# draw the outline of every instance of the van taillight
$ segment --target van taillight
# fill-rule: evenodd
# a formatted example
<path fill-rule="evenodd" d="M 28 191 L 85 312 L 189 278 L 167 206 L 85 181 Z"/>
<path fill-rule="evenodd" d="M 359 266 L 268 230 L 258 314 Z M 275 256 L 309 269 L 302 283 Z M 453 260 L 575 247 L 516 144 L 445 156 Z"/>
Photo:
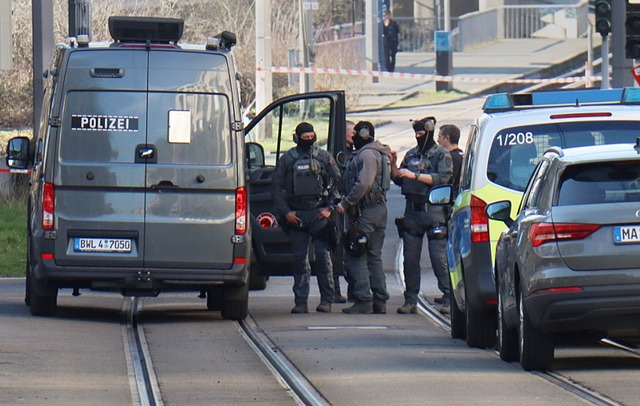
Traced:
<path fill-rule="evenodd" d="M 235 234 L 243 234 L 246 232 L 247 222 L 247 195 L 245 187 L 241 187 L 236 190 L 236 195 L 235 218 Z"/>
<path fill-rule="evenodd" d="M 489 219 L 485 211 L 487 204 L 482 200 L 472 194 L 470 203 L 471 213 L 471 238 L 472 242 L 485 242 L 489 241 L 488 223 Z"/>
<path fill-rule="evenodd" d="M 45 183 L 43 188 L 42 207 L 42 223 L 43 229 L 53 229 L 54 225 L 55 203 L 55 186 L 51 183 Z"/>
<path fill-rule="evenodd" d="M 531 225 L 529 236 L 530 242 L 533 247 L 537 247 L 547 242 L 567 240 L 577 240 L 585 238 L 601 227 L 597 224 L 552 223 L 535 223 Z"/>

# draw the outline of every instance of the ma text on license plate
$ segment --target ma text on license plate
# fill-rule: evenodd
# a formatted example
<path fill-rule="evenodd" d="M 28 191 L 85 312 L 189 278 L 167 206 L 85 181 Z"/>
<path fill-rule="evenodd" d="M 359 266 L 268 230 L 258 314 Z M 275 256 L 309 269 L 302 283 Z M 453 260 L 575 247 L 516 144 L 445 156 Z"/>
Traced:
<path fill-rule="evenodd" d="M 127 253 L 131 252 L 131 239 L 97 238 L 76 238 L 74 242 L 74 252 L 88 252 Z"/>
<path fill-rule="evenodd" d="M 619 244 L 636 243 L 640 243 L 640 226 L 615 226 L 614 229 L 614 243 Z"/>

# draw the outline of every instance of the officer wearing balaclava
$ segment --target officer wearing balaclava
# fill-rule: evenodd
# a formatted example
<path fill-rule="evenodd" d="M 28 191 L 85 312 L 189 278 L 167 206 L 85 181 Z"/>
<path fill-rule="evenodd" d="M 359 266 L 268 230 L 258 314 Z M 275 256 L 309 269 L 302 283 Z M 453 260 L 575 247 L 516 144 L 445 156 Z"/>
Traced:
<path fill-rule="evenodd" d="M 280 216 L 280 224 L 290 237 L 293 256 L 294 295 L 295 303 L 292 313 L 308 313 L 309 284 L 311 271 L 308 256 L 309 241 L 313 239 L 316 262 L 316 271 L 321 300 L 315 311 L 322 312 L 331 312 L 331 305 L 334 299 L 334 284 L 330 251 L 330 246 L 325 228 L 334 208 L 333 203 L 339 198 L 338 187 L 340 180 L 339 168 L 331 154 L 317 146 L 317 137 L 313 125 L 307 122 L 302 122 L 296 127 L 293 137 L 296 146 L 284 153 L 278 160 L 273 175 L 271 190 L 276 210 Z"/>
<path fill-rule="evenodd" d="M 346 266 L 353 283 L 352 294 L 355 300 L 351 307 L 343 309 L 344 313 L 353 314 L 386 313 L 386 303 L 389 298 L 382 261 L 382 252 L 387 220 L 386 193 L 389 188 L 391 170 L 390 166 L 391 152 L 390 148 L 375 139 L 375 128 L 370 122 L 362 121 L 355 125 L 352 140 L 354 151 L 345 168 L 344 177 L 344 196 L 337 206 L 339 213 L 346 213 L 347 232 L 344 238 Z"/>
<path fill-rule="evenodd" d="M 436 300 L 442 304 L 440 311 L 449 314 L 450 285 L 445 247 L 447 234 L 445 212 L 443 207 L 428 205 L 428 194 L 432 187 L 449 183 L 453 169 L 450 153 L 434 141 L 435 127 L 436 121 L 434 117 L 428 117 L 414 121 L 412 126 L 416 137 L 416 146 L 407 152 L 398 169 L 395 155 L 392 160 L 392 177 L 394 182 L 401 187 L 406 200 L 404 217 L 396 220 L 403 242 L 405 287 L 404 297 L 405 303 L 396 310 L 401 314 L 417 313 L 417 303 L 421 280 L 421 269 L 420 264 L 423 238 L 426 233 L 429 243 L 429 255 L 442 297 Z"/>

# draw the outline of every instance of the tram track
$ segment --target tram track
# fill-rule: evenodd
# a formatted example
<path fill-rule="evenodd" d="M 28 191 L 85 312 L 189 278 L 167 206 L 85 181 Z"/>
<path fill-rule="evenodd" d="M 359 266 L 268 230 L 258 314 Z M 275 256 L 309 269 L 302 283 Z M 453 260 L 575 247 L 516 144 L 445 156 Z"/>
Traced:
<path fill-rule="evenodd" d="M 590 389 L 571 379 L 563 374 L 551 371 L 531 371 L 530 374 L 537 376 L 565 390 L 594 405 L 603 406 L 622 406 L 622 404 L 612 399 L 605 395 Z M 442 314 L 436 306 L 432 304 L 421 295 L 419 295 L 417 306 L 420 314 L 427 318 L 449 333 L 451 328 L 450 318 Z M 396 253 L 395 263 L 397 272 L 396 277 L 397 281 L 404 290 L 404 284 L 402 262 L 402 243 Z M 631 353 L 640 359 L 640 351 L 634 349 L 609 339 L 604 339 L 600 341 L 606 345 Z"/>

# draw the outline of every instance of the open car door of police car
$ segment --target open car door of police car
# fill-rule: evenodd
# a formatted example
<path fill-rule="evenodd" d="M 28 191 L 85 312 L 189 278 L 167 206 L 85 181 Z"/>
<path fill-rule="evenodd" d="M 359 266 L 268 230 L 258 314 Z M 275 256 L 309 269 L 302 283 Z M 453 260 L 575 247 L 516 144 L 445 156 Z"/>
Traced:
<path fill-rule="evenodd" d="M 287 275 L 292 273 L 292 257 L 289 239 L 281 227 L 270 190 L 275 165 L 280 156 L 294 146 L 293 135 L 296 126 L 301 122 L 309 122 L 314 126 L 319 146 L 332 154 L 342 168 L 346 160 L 345 120 L 345 96 L 343 91 L 305 93 L 289 96 L 273 102 L 255 117 L 245 128 L 245 137 L 247 144 L 247 165 L 253 248 L 251 271 L 251 288 L 256 289 L 265 288 L 268 275 L 282 274 Z"/>

